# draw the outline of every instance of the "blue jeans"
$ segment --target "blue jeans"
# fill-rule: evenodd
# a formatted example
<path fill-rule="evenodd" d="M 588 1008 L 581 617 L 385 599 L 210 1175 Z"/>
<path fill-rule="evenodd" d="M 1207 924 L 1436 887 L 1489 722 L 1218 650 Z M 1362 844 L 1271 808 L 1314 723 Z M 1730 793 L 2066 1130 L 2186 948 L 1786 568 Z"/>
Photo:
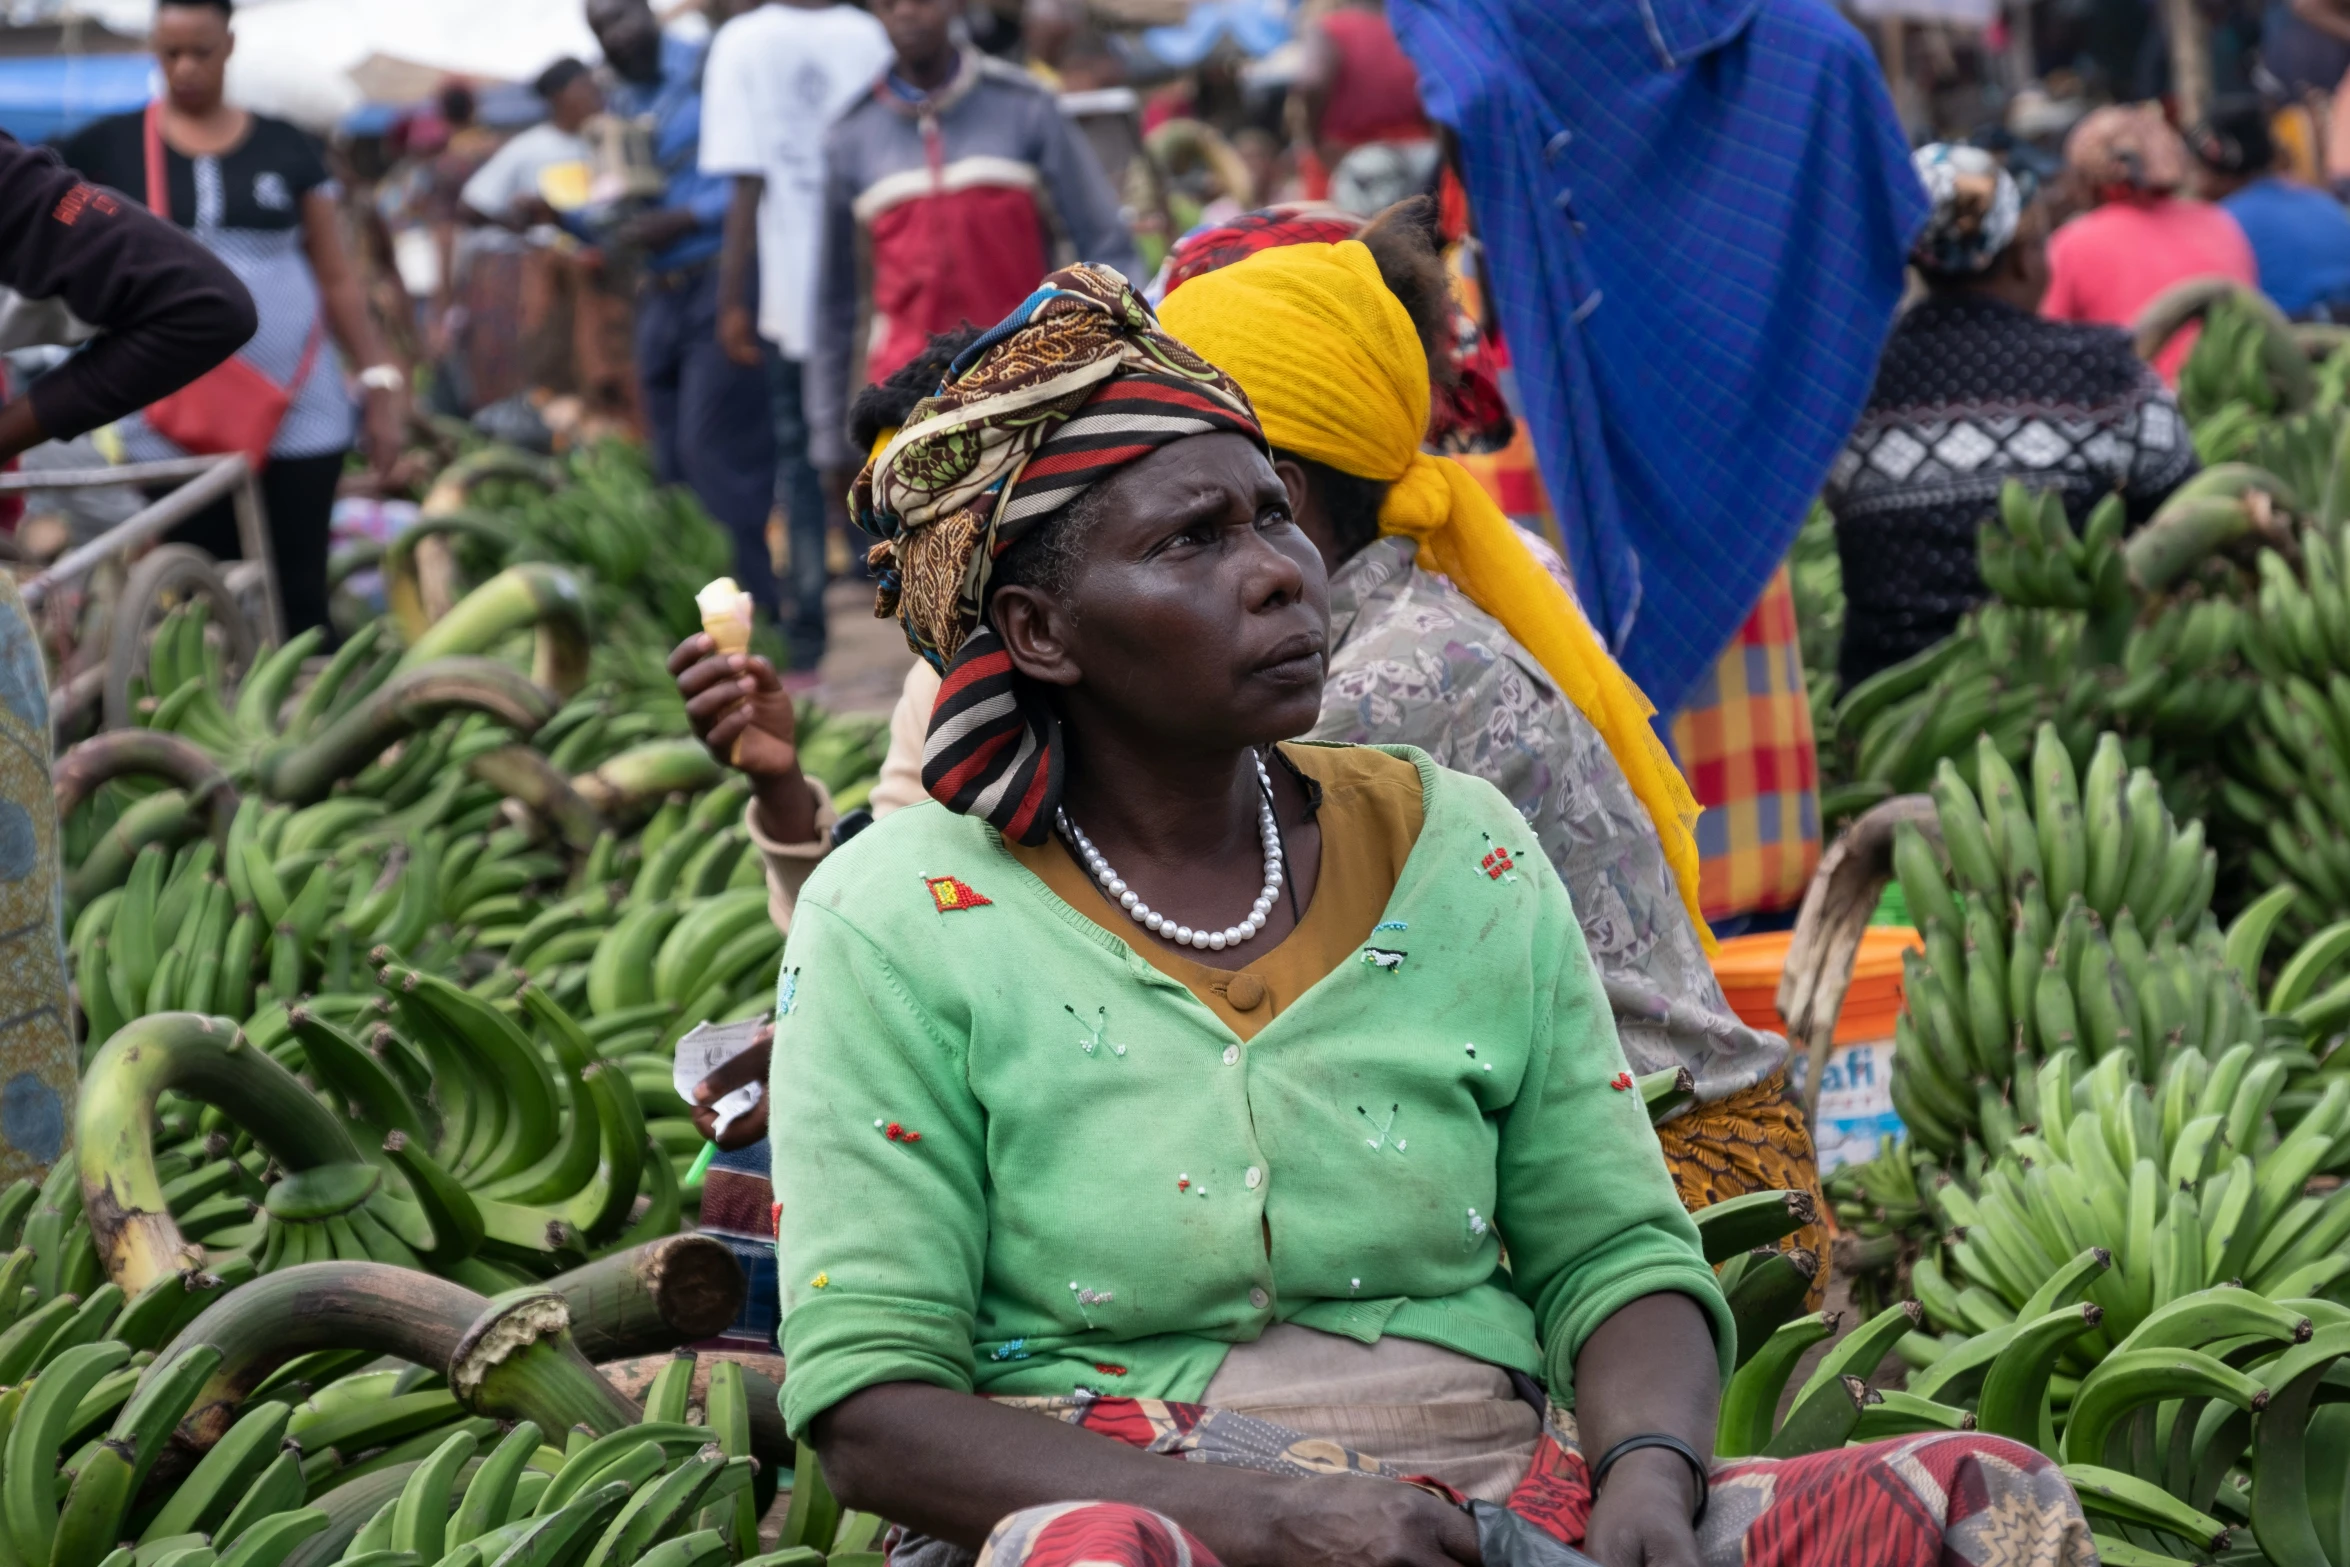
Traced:
<path fill-rule="evenodd" d="M 771 354 L 769 361 L 771 395 L 777 463 L 774 488 L 787 520 L 790 562 L 783 622 L 793 669 L 814 672 L 826 648 L 825 591 L 828 583 L 826 507 L 818 472 L 809 457 L 809 433 L 803 389 L 803 362 Z"/>
<path fill-rule="evenodd" d="M 675 273 L 648 276 L 637 300 L 635 352 L 658 482 L 685 484 L 733 540 L 736 578 L 757 604 L 773 615 L 781 610 L 782 594 L 766 541 L 766 524 L 775 496 L 776 452 L 768 370 L 764 364 L 739 365 L 722 351 L 716 337 L 717 267 L 714 262 Z"/>

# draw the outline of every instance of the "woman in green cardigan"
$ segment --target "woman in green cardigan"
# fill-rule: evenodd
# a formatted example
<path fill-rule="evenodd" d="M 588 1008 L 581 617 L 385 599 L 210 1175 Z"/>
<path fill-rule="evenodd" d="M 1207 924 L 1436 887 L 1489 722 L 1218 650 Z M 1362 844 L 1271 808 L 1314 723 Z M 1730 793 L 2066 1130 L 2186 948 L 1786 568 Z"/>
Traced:
<path fill-rule="evenodd" d="M 1327 641 L 1325 578 L 1239 389 L 1168 336 L 1114 273 L 1065 270 L 971 349 L 860 475 L 852 500 L 878 546 L 883 605 L 945 677 L 923 760 L 932 803 L 900 811 L 825 860 L 799 898 L 781 981 L 771 1089 L 788 1420 L 845 1502 L 906 1526 L 893 1560 L 942 1567 L 985 1544 L 994 1563 L 1468 1564 L 1574 1543 L 1607 1565 L 1848 1561 L 1891 1567 L 2093 1560 L 2077 1506 L 2046 1461 L 2013 1444 L 1948 1433 L 1802 1460 L 1709 1466 L 1710 1441 L 1734 1327 L 1665 1170 L 1563 887 L 1498 791 L 1405 749 L 1281 744 L 1316 721 Z"/>

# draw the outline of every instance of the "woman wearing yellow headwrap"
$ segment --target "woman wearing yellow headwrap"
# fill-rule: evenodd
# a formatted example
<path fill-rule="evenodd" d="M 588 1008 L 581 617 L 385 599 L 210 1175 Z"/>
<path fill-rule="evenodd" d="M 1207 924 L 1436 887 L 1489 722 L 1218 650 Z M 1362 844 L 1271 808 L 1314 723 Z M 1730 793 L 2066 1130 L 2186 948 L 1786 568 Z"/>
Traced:
<path fill-rule="evenodd" d="M 1744 1026 L 1729 1007 L 1707 961 L 1711 938 L 1697 912 L 1696 803 L 1648 722 L 1653 708 L 1605 652 L 1565 589 L 1542 568 L 1517 530 L 1463 467 L 1421 450 L 1431 408 L 1429 343 L 1442 331 L 1444 279 L 1417 203 L 1406 203 L 1349 242 L 1276 244 L 1219 269 L 1184 275 L 1160 307 L 1165 327 L 1239 382 L 1257 410 L 1304 527 L 1330 569 L 1333 658 L 1316 739 L 1417 745 L 1448 766 L 1488 778 L 1512 800 L 1567 885 L 1635 1069 L 1689 1068 L 1699 1103 L 1661 1128 L 1676 1183 L 1692 1208 L 1761 1188 L 1818 1189 L 1809 1130 L 1785 1091 L 1785 1040 Z M 1801 1245 L 1824 1247 L 1825 1233 L 1803 1233 Z"/>

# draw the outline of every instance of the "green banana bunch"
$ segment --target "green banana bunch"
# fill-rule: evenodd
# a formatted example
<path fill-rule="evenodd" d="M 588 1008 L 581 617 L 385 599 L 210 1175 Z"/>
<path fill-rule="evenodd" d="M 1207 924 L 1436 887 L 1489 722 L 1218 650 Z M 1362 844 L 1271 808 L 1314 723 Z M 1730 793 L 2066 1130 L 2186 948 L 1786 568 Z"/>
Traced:
<path fill-rule="evenodd" d="M 2202 312 L 2202 332 L 2180 370 L 2178 389 L 2181 410 L 2196 429 L 2196 445 L 2209 462 L 2226 455 L 2206 443 L 2204 425 L 2238 408 L 2254 419 L 2267 419 L 2305 406 L 2313 392 L 2306 357 L 2275 308 L 2245 293 L 2231 291 L 2210 302 Z"/>
<path fill-rule="evenodd" d="M 305 632 L 259 658 L 233 693 L 227 689 L 218 644 L 205 638 L 206 604 L 200 599 L 166 614 L 149 644 L 147 673 L 132 680 L 133 707 L 144 728 L 189 739 L 238 781 L 300 804 L 323 795 L 344 763 L 362 764 L 446 712 L 476 711 L 526 735 L 544 722 L 552 706 L 531 679 L 503 664 L 469 654 L 469 643 L 452 636 L 442 656 L 411 661 L 386 644 L 383 621 L 363 626 L 317 673 L 297 700 L 291 694 L 306 662 L 324 641 L 320 631 Z M 479 611 L 448 617 L 462 628 L 484 623 L 516 591 L 533 590 L 558 603 L 576 602 L 569 579 L 553 568 L 540 568 L 515 587 L 495 583 L 482 595 L 490 602 Z"/>
<path fill-rule="evenodd" d="M 2220 1549 L 2220 1535 L 2247 1522 L 2271 1560 L 2327 1560 L 2293 1553 L 2340 1510 L 2347 1473 L 2304 1469 L 2307 1444 L 2342 1440 L 2331 1415 L 2313 1421 L 2309 1398 L 2350 1345 L 2350 1311 L 2326 1298 L 2350 1267 L 2350 1201 L 2338 1186 L 2314 1195 L 2310 1177 L 2350 1166 L 2350 1075 L 2321 1071 L 2322 1091 L 2292 1115 L 2281 1102 L 2286 1062 L 2241 1042 L 2215 1055 L 2180 1048 L 2149 1087 L 2118 1049 L 2086 1070 L 2077 1051 L 2061 1050 L 2040 1066 L 2034 1091 L 2039 1121 L 1971 1176 L 1949 1182 L 1930 1196 L 1945 1241 L 1914 1263 L 1910 1279 L 1930 1330 L 1898 1336 L 1911 1394 L 1972 1412 L 1979 1428 L 2033 1444 L 2062 1462 L 2091 1514 L 2127 1548 L 2190 1560 Z"/>
<path fill-rule="evenodd" d="M 2224 597 L 2172 602 L 2151 622 L 2132 629 L 2123 647 L 2120 679 L 2106 695 L 2106 708 L 2116 720 L 2169 744 L 2189 744 L 2229 730 L 2250 712 L 2258 688 L 2241 676 L 2234 660 L 2246 616 L 2239 606 Z"/>
<path fill-rule="evenodd" d="M 1873 1159 L 1846 1163 L 1823 1175 L 1822 1186 L 1836 1225 L 1833 1258 L 1838 1273 L 1847 1280 L 1855 1307 L 1872 1316 L 1893 1302 L 1898 1290 L 1898 1270 L 1916 1250 L 1913 1237 L 1922 1239 L 1930 1230 L 1932 1216 L 1922 1185 L 1940 1173 L 1934 1159 L 1914 1143 L 1883 1134 Z"/>
<path fill-rule="evenodd" d="M 1973 1139 L 1997 1155 L 2022 1126 L 2039 1120 L 2031 1094 L 2039 1063 L 2064 1048 L 2098 1056 L 2122 1050 L 2143 1082 L 2156 1079 L 2168 1052 L 2181 1046 L 2211 1049 L 2264 1038 L 2261 1014 L 2208 909 L 2218 872 L 2199 821 L 2178 826 L 2150 771 L 2129 769 L 2118 736 L 2101 735 L 2082 776 L 2053 725 L 2044 725 L 2033 746 L 2028 787 L 1988 735 L 1979 739 L 1972 782 L 1946 759 L 1931 787 L 1947 868 L 1922 833 L 1906 824 L 1895 836 L 1894 867 L 1925 944 L 1905 958 L 1905 1004 L 1895 1032 L 1894 1105 L 1919 1145 L 1947 1157 Z"/>
<path fill-rule="evenodd" d="M 0 1558 L 67 1567 L 166 1559 L 277 1567 L 300 1563 L 449 1564 L 464 1567 L 620 1567 L 657 1558 L 694 1567 L 758 1556 L 757 1519 L 772 1499 L 789 1440 L 753 1410 L 777 1390 L 729 1362 L 714 1367 L 699 1411 L 687 1406 L 697 1362 L 689 1352 L 673 1361 L 642 1412 L 575 1358 L 517 1368 L 510 1349 L 484 1373 L 475 1350 L 490 1323 L 530 1324 L 538 1339 L 523 1361 L 562 1350 L 561 1313 L 539 1300 L 488 1301 L 456 1291 L 394 1309 L 390 1338 L 410 1360 L 384 1369 L 334 1370 L 374 1351 L 332 1346 L 386 1341 L 385 1328 L 360 1325 L 346 1292 L 383 1282 L 326 1268 L 273 1293 L 227 1302 L 190 1327 L 188 1345 L 157 1360 L 104 1337 L 66 1350 L 0 1396 L 6 1422 L 4 1473 L 0 1473 Z M 871 1539 L 872 1522 L 841 1514 L 808 1464 L 785 1543 L 794 1549 Z M 253 1348 L 273 1334 L 329 1346 L 291 1357 Z M 300 1308 L 299 1327 L 275 1314 Z"/>
<path fill-rule="evenodd" d="M 369 996 L 368 972 L 391 960 L 515 1019 L 533 991 L 612 1066 L 607 1092 L 632 1099 L 685 1202 L 699 1195 L 689 1178 L 703 1146 L 667 1077 L 666 1051 L 697 1022 L 755 1017 L 770 1008 L 781 938 L 767 918 L 763 860 L 739 826 L 749 788 L 738 775 L 666 801 L 630 840 L 601 830 L 581 855 L 512 817 L 498 793 L 450 766 L 505 744 L 478 719 L 454 719 L 413 741 L 438 770 L 406 772 L 388 796 L 354 790 L 301 809 L 248 797 L 232 813 L 223 842 L 149 843 L 128 860 L 120 885 L 99 890 L 75 913 L 70 942 L 93 1048 L 156 1012 L 224 1013 L 346 1105 L 367 1099 L 376 1136 L 441 1134 L 430 1108 L 405 1116 L 399 1108 L 437 1073 L 462 1109 L 452 1145 L 418 1150 L 451 1166 L 461 1186 L 480 1175 L 494 1124 L 527 1135 L 474 1053 L 444 1045 L 446 1033 L 406 1026 L 372 1038 L 407 1009 Z M 265 1265 L 323 1257 L 405 1259 L 398 1246 L 447 1253 L 412 1221 L 386 1244 L 367 1225 L 367 1202 L 350 1221 L 367 1245 L 341 1233 L 342 1198 L 314 1214 L 286 1194 L 283 1213 L 254 1213 L 257 1185 L 206 1190 L 175 1210 L 200 1225 L 199 1243 L 253 1252 Z M 574 1083 L 572 1184 L 544 1183 L 527 1215 L 490 1216 L 491 1251 L 503 1231 L 543 1232 L 545 1210 L 561 1210 L 572 1227 L 609 1241 L 609 1220 L 582 1182 L 596 1167 L 596 1095 Z M 642 744 L 600 764 L 608 775 L 626 777 Z M 347 1030 L 365 1049 L 318 1040 L 323 1024 Z M 554 1253 L 534 1240 L 524 1271 L 541 1271 Z M 243 1125 L 227 1127 L 238 1154 L 254 1146 Z M 292 1012 L 314 1018 L 290 1044 Z M 212 1129 L 190 1124 L 177 1135 L 194 1140 Z M 542 1049 L 546 1072 L 564 1064 Z M 656 1215 L 675 1205 L 656 1193 Z"/>
<path fill-rule="evenodd" d="M 1986 585 L 2011 607 L 2091 611 L 2118 595 L 2126 608 L 2128 597 L 2127 573 L 2119 547 L 2124 518 L 2121 497 L 2112 494 L 2098 504 L 2077 534 L 2070 523 L 2059 490 L 2034 492 L 2012 479 L 2002 486 L 1997 517 L 1985 523 L 1978 536 L 1978 564 Z"/>
<path fill-rule="evenodd" d="M 77 1134 L 78 1191 L 106 1197 L 92 1209 L 104 1274 L 133 1295 L 191 1269 L 238 1264 L 263 1275 L 314 1261 L 370 1261 L 431 1270 L 491 1292 L 673 1232 L 683 1218 L 678 1172 L 702 1146 L 661 1062 L 657 1084 L 631 1059 L 607 1059 L 587 1031 L 535 984 L 517 992 L 520 1020 L 443 977 L 387 964 L 376 975 L 380 998 L 325 996 L 260 1012 L 242 1029 L 189 1012 L 151 1014 L 126 1025 L 97 1053 L 87 1073 Z"/>

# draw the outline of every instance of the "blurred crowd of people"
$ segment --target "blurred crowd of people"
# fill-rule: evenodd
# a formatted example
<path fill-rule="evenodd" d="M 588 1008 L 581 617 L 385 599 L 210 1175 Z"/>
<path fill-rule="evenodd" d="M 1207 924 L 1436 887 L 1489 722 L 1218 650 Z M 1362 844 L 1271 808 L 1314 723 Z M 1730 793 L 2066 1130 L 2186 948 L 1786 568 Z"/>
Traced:
<path fill-rule="evenodd" d="M 235 24 L 230 0 L 163 0 L 154 39 L 169 90 L 153 108 L 88 126 L 63 151 L 105 184 L 141 192 L 157 159 L 170 212 L 253 286 L 262 327 L 243 365 L 287 404 L 259 447 L 292 627 L 325 619 L 326 513 L 364 455 L 386 494 L 402 490 L 401 431 L 420 415 L 547 450 L 613 430 L 643 437 L 662 481 L 685 484 L 736 542 L 736 574 L 783 634 L 787 687 L 811 685 L 826 651 L 826 588 L 865 569 L 844 499 L 868 453 L 851 405 L 946 333 L 1003 319 L 1056 267 L 1093 262 L 1162 298 L 1179 240 L 1221 264 L 1301 225 L 1334 241 L 1403 198 L 1428 196 L 1448 280 L 1453 373 L 1438 386 L 1429 441 L 1463 463 L 1579 598 L 1607 644 L 1666 711 L 1704 816 L 1701 907 L 1713 920 L 1792 911 L 1819 850 L 1810 736 L 1782 549 L 1746 526 L 1752 510 L 1798 510 L 1866 383 L 1908 196 L 1873 62 L 1848 27 L 1794 7 L 1768 13 L 1754 31 L 1772 71 L 1709 85 L 1710 113 L 1616 113 L 1660 67 L 1633 10 L 1609 20 L 1607 93 L 1572 88 L 1564 39 L 1522 46 L 1547 12 L 1466 20 L 1427 2 L 1032 0 L 1008 13 L 979 0 L 710 0 L 707 11 L 658 13 L 647 0 L 582 0 L 597 59 L 556 59 L 527 84 L 446 80 L 430 100 L 321 143 L 224 95 Z M 1704 403 L 1630 383 L 1594 400 L 1572 390 L 1590 378 L 1620 383 L 1658 355 L 1698 368 Z M 1704 176 L 1660 197 L 1619 175 L 1610 143 L 1643 145 Z M 1810 365 L 1819 416 L 1757 423 L 1752 391 Z M 1470 105 L 1531 102 L 1559 126 L 1536 166 L 1502 155 L 1529 133 L 1515 116 L 1472 123 Z M 1815 188 L 1757 200 L 1740 167 L 1803 147 Z M 1546 171 L 1579 134 L 1595 172 L 1572 206 L 1551 199 Z M 1692 309 L 1646 260 L 1661 246 L 1705 259 Z M 1819 232 L 1811 199 L 1844 193 L 1869 217 L 1846 233 Z M 134 456 L 181 450 L 152 413 L 125 427 Z M 1526 332 L 1504 343 L 1506 310 L 1523 309 Z M 203 543 L 234 555 L 224 521 Z"/>
<path fill-rule="evenodd" d="M 1914 160 L 1935 208 L 1911 260 L 1921 288 L 1890 336 L 1871 399 L 1824 489 L 1843 563 L 1848 605 L 1837 674 L 1846 688 L 1941 641 L 1988 592 L 1977 568 L 1976 534 L 2008 479 L 2060 491 L 2076 525 L 2109 493 L 2120 493 L 2135 527 L 2199 467 L 2187 424 L 2172 390 L 2197 333 L 2177 331 L 2144 362 L 2130 330 L 2167 291 L 2211 280 L 2258 290 L 2287 318 L 2350 321 L 2350 214 L 2338 192 L 2286 168 L 2271 106 L 2253 95 L 2221 99 L 2203 122 L 2183 134 L 2156 103 L 2100 106 L 2070 127 L 2053 171 L 2027 147 L 1931 143 Z"/>
<path fill-rule="evenodd" d="M 797 680 L 823 657 L 826 583 L 849 564 L 841 497 L 862 454 L 844 442 L 855 391 L 903 366 L 935 332 L 1003 317 L 1055 264 L 1095 261 L 1141 283 L 1184 230 L 1272 201 L 1330 197 L 1363 214 L 1436 183 L 1439 158 L 1408 62 L 1380 6 L 1341 0 L 1288 17 L 1240 14 L 1187 71 L 1154 60 L 1141 29 L 1117 30 L 1077 0 L 1034 0 L 1014 16 L 951 0 L 715 2 L 698 27 L 664 23 L 643 0 L 588 0 L 601 61 L 557 60 L 531 84 L 540 112 L 532 124 L 493 126 L 477 86 L 455 80 L 372 142 L 348 147 L 364 254 L 378 260 L 376 297 L 421 366 L 433 410 L 529 439 L 545 424 L 633 425 L 648 437 L 662 478 L 685 483 L 738 541 L 738 579 L 779 618 Z"/>

